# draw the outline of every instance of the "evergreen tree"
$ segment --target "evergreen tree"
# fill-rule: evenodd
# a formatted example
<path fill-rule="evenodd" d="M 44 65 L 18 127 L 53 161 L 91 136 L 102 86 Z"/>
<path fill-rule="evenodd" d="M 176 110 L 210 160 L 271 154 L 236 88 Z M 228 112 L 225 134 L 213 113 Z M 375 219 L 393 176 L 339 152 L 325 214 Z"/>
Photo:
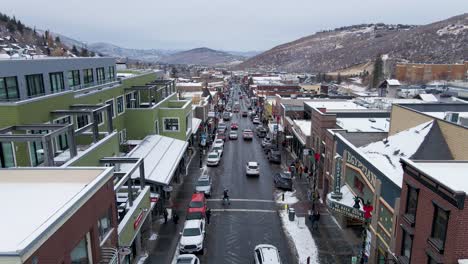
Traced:
<path fill-rule="evenodd" d="M 341 84 L 342 80 L 341 75 L 342 74 L 338 73 L 337 78 L 337 84 Z"/>
<path fill-rule="evenodd" d="M 16 25 L 19 32 L 22 33 L 23 33 L 25 28 L 24 24 L 22 24 L 20 20 L 18 20 Z"/>
<path fill-rule="evenodd" d="M 79 52 L 75 45 L 73 45 L 71 52 L 75 55 L 77 55 L 78 57 Z"/>
<path fill-rule="evenodd" d="M 171 70 L 170 77 L 173 78 L 177 78 L 178 71 L 177 71 L 176 67 L 172 67 Z"/>
<path fill-rule="evenodd" d="M 377 55 L 374 65 L 372 76 L 372 81 L 371 83 L 372 87 L 377 87 L 382 79 L 383 79 L 383 62 L 380 54 L 378 55 Z"/>
<path fill-rule="evenodd" d="M 61 40 L 59 36 L 56 36 L 55 39 L 56 44 L 57 43 L 61 43 Z"/>
<path fill-rule="evenodd" d="M 317 82 L 321 83 L 323 81 L 322 78 L 321 72 L 319 72 L 316 77 Z"/>
<path fill-rule="evenodd" d="M 8 22 L 6 28 L 7 26 L 7 30 L 11 33 L 14 33 L 16 31 L 16 27 L 12 22 Z"/>
<path fill-rule="evenodd" d="M 86 48 L 82 48 L 80 55 L 82 57 L 89 57 L 89 53 L 87 49 Z"/>

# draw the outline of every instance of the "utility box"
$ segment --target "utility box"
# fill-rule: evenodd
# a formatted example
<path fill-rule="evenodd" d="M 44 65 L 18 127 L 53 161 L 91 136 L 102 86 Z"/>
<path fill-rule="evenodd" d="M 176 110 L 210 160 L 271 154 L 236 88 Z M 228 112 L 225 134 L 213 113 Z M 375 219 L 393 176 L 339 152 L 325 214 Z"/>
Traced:
<path fill-rule="evenodd" d="M 295 219 L 295 209 L 290 207 L 288 210 L 288 214 L 289 218 L 290 221 L 294 221 Z"/>

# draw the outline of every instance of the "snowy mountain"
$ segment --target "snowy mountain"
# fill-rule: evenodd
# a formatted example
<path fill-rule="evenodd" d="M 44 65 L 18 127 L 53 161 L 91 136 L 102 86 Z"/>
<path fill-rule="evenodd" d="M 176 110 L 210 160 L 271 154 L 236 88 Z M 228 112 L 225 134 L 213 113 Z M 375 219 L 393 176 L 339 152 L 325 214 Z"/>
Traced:
<path fill-rule="evenodd" d="M 234 68 L 239 69 L 255 69 L 276 70 L 294 72 L 330 72 L 366 64 L 372 61 L 379 55 L 385 54 L 390 63 L 397 61 L 403 61 L 433 63 L 451 63 L 458 62 L 468 59 L 467 47 L 468 39 L 468 14 L 464 14 L 449 19 L 421 26 L 374 24 L 366 24 L 340 28 L 333 30 L 320 32 L 279 46 L 249 59 Z"/>
<path fill-rule="evenodd" d="M 233 55 L 227 52 L 215 50 L 203 47 L 204 48 L 198 48 L 186 51 L 179 52 L 168 56 L 163 57 L 160 61 L 165 63 L 172 64 L 190 64 L 211 66 L 214 65 L 230 65 L 242 62 L 245 58 L 240 56 Z"/>
<path fill-rule="evenodd" d="M 103 55 L 108 56 L 120 58 L 126 58 L 134 60 L 138 60 L 146 62 L 155 62 L 160 61 L 162 57 L 168 56 L 179 51 L 177 50 L 150 49 L 137 49 L 123 48 L 116 45 L 111 44 L 107 43 L 93 43 L 88 45 L 88 48 L 93 51 Z"/>

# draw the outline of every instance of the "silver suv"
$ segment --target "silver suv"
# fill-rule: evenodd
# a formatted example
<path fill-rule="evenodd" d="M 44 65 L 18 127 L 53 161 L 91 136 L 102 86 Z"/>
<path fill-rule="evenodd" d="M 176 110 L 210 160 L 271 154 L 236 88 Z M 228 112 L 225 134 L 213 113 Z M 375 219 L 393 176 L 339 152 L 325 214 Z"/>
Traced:
<path fill-rule="evenodd" d="M 201 192 L 205 194 L 206 196 L 210 196 L 211 194 L 211 187 L 212 183 L 211 179 L 209 175 L 203 175 L 199 177 L 196 183 L 196 187 L 195 188 L 196 192 Z"/>

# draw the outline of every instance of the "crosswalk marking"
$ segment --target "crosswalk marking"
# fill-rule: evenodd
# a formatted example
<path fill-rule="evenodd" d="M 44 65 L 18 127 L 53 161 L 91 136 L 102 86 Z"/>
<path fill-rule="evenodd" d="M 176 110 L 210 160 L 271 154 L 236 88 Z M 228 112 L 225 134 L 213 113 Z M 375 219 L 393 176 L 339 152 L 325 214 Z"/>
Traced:
<path fill-rule="evenodd" d="M 252 199 L 228 199 L 231 201 L 248 202 L 256 202 L 271 203 L 275 203 L 275 201 L 271 200 Z M 221 201 L 224 199 L 207 199 L 208 202 L 213 201 Z"/>
<path fill-rule="evenodd" d="M 212 212 L 249 212 L 266 213 L 275 213 L 278 211 L 274 210 L 270 210 L 254 209 L 211 209 Z"/>

